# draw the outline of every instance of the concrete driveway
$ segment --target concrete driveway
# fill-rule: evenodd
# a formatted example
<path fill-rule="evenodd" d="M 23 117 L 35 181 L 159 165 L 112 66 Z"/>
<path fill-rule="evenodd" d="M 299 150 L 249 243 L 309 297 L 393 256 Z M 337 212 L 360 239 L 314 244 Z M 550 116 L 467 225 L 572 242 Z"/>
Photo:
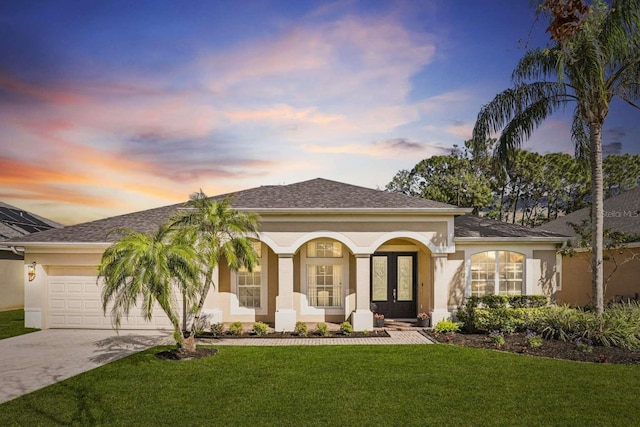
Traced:
<path fill-rule="evenodd" d="M 173 343 L 170 332 L 146 331 L 120 331 L 119 335 L 111 330 L 73 330 L 51 329 L 0 340 L 0 404 L 12 399 L 121 358 L 156 345 L 169 344 Z"/>

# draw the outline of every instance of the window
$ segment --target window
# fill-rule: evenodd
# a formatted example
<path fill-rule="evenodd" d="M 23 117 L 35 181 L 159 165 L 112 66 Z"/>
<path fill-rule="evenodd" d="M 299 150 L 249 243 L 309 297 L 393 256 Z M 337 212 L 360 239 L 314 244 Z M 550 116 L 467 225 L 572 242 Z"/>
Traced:
<path fill-rule="evenodd" d="M 341 243 L 337 242 L 327 241 L 315 241 L 307 244 L 307 258 L 342 258 L 342 247 Z"/>
<path fill-rule="evenodd" d="M 307 243 L 306 248 L 304 261 L 306 265 L 306 277 L 302 277 L 306 285 L 306 292 L 309 307 L 342 309 L 344 304 L 343 287 L 344 277 L 348 277 L 348 259 L 343 256 L 343 248 L 340 242 L 329 240 L 318 240 Z"/>
<path fill-rule="evenodd" d="M 237 293 L 239 305 L 241 307 L 252 308 L 261 308 L 262 286 L 262 269 L 261 265 L 254 266 L 253 272 L 249 272 L 245 267 L 240 268 L 237 273 Z M 252 244 L 261 264 L 262 263 L 261 244 L 262 243 L 253 241 Z"/>
<path fill-rule="evenodd" d="M 503 251 L 489 251 L 481 253 L 475 254 L 471 256 L 471 296 L 481 296 L 489 294 L 514 295 L 519 295 L 523 293 L 524 255 L 515 252 Z"/>
<path fill-rule="evenodd" d="M 310 305 L 318 307 L 342 307 L 342 290 L 341 265 L 308 265 L 308 287 L 307 292 Z"/>

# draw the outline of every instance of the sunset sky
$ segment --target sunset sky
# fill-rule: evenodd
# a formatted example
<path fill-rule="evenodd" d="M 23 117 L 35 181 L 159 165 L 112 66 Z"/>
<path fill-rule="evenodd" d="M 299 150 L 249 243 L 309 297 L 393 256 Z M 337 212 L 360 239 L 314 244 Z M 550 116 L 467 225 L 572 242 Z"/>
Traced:
<path fill-rule="evenodd" d="M 546 44 L 543 21 L 534 25 L 535 15 L 527 0 L 339 1 L 53 1 L 3 1 L 0 6 L 0 200 L 67 225 L 183 201 L 198 188 L 211 195 L 269 184 L 286 184 L 320 177 L 373 188 L 385 186 L 400 169 L 410 168 L 426 157 L 446 153 L 469 138 L 479 108 L 510 85 L 510 74 L 526 47 Z M 615 102 L 605 127 L 603 142 L 612 153 L 640 153 L 639 112 Z M 524 147 L 543 153 L 555 151 L 573 152 L 567 117 L 557 116 L 547 122 Z"/>

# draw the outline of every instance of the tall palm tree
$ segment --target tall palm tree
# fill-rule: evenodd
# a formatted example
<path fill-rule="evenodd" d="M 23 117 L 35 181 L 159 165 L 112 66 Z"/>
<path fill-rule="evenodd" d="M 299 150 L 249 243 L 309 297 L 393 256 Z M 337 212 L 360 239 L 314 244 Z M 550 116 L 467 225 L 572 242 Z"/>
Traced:
<path fill-rule="evenodd" d="M 257 238 L 258 219 L 255 214 L 238 211 L 230 207 L 230 197 L 219 201 L 210 198 L 201 190 L 190 196 L 190 200 L 173 221 L 172 226 L 179 228 L 184 235 L 195 247 L 200 257 L 201 281 L 200 287 L 201 291 L 197 305 L 193 309 L 193 320 L 190 331 L 195 331 L 199 321 L 206 297 L 213 283 L 213 272 L 223 256 L 230 268 L 236 270 L 245 266 L 250 272 L 258 262 L 257 254 L 254 250 L 249 236 L 253 235 Z"/>
<path fill-rule="evenodd" d="M 180 348 L 183 344 L 183 337 L 179 323 L 178 309 L 174 291 L 176 286 L 182 291 L 186 298 L 194 298 L 199 292 L 199 273 L 195 248 L 165 223 L 153 234 L 142 233 L 129 229 L 117 229 L 110 231 L 122 236 L 104 251 L 99 268 L 98 279 L 105 278 L 102 293 L 103 309 L 106 315 L 108 306 L 112 303 L 111 312 L 114 328 L 119 329 L 123 315 L 128 316 L 131 309 L 141 302 L 141 310 L 145 320 L 151 320 L 155 301 L 161 307 L 168 317 L 174 329 L 174 338 Z"/>
<path fill-rule="evenodd" d="M 572 138 L 579 156 L 588 156 L 591 170 L 592 220 L 592 302 L 599 314 L 603 311 L 603 184 L 602 161 L 602 130 L 612 99 L 617 96 L 635 108 L 640 108 L 635 102 L 640 96 L 640 0 L 614 0 L 609 8 L 602 0 L 594 0 L 589 7 L 581 0 L 545 0 L 541 6 L 551 15 L 551 24 L 548 29 L 555 43 L 552 48 L 528 50 L 519 62 L 512 75 L 514 87 L 499 94 L 488 104 L 482 107 L 473 131 L 473 147 L 479 151 L 484 150 L 487 138 L 494 133 L 502 132 L 493 155 L 501 165 L 509 165 L 516 148 L 550 115 L 570 103 L 576 103 L 573 113 Z"/>

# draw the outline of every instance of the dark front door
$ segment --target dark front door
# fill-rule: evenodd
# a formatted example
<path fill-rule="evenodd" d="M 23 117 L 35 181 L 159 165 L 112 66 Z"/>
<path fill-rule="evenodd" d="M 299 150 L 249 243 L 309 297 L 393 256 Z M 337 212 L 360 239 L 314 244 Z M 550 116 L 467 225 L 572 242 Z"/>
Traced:
<path fill-rule="evenodd" d="M 385 314 L 385 318 L 416 318 L 416 284 L 417 280 L 416 253 L 406 252 L 379 252 L 371 256 L 371 298 L 376 307 L 375 312 Z"/>

